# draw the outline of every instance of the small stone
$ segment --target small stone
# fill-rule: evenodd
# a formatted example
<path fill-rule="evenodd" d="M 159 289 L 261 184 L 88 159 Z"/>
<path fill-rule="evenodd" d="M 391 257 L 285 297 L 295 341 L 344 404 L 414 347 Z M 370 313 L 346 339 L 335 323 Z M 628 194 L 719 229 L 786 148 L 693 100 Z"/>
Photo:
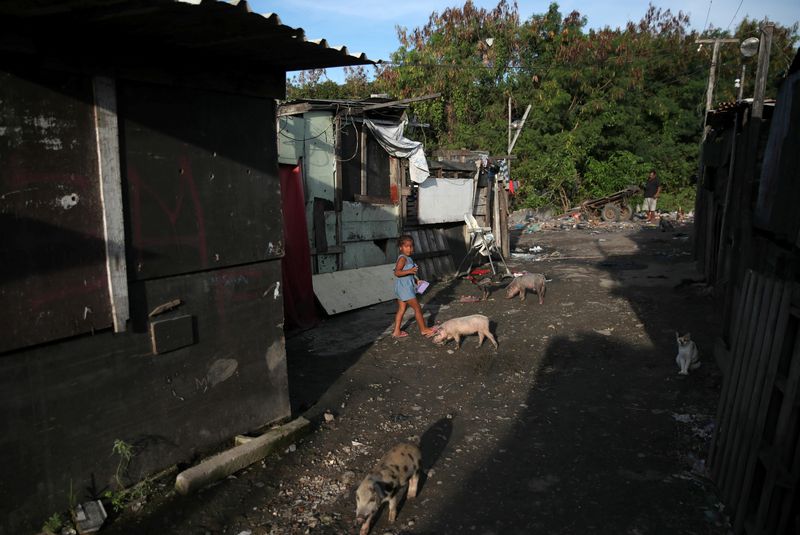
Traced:
<path fill-rule="evenodd" d="M 326 422 L 330 422 L 334 420 L 335 418 L 335 416 L 330 412 L 326 411 L 324 414 L 324 418 Z"/>
<path fill-rule="evenodd" d="M 288 453 L 296 451 L 296 444 L 292 443 L 287 449 L 286 452 Z"/>

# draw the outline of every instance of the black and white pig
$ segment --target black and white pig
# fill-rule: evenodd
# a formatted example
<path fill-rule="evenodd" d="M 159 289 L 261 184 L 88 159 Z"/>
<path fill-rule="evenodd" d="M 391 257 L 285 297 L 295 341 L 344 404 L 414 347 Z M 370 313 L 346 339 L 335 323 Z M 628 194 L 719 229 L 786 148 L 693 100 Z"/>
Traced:
<path fill-rule="evenodd" d="M 384 455 L 372 471 L 363 479 L 356 492 L 356 523 L 361 522 L 360 535 L 367 535 L 382 503 L 389 501 L 389 512 L 388 519 L 390 523 L 394 523 L 397 515 L 397 505 L 403 493 L 407 486 L 407 498 L 416 498 L 421 466 L 421 450 L 415 445 L 401 442 Z"/>

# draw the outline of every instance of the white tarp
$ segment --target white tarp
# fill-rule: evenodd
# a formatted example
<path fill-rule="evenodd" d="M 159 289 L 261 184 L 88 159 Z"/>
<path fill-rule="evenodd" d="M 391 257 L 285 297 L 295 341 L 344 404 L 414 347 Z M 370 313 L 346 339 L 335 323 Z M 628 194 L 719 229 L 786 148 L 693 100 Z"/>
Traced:
<path fill-rule="evenodd" d="M 404 130 L 407 119 L 395 125 L 378 125 L 365 118 L 364 122 L 384 149 L 393 156 L 408 159 L 410 164 L 409 168 L 411 180 L 417 183 L 423 183 L 430 175 L 424 151 L 423 144 L 403 137 Z"/>
<path fill-rule="evenodd" d="M 430 224 L 448 222 L 464 222 L 464 214 L 472 212 L 474 180 L 470 178 L 466 179 L 454 178 L 438 178 L 430 177 L 419 186 L 418 199 L 418 220 L 420 224 Z"/>

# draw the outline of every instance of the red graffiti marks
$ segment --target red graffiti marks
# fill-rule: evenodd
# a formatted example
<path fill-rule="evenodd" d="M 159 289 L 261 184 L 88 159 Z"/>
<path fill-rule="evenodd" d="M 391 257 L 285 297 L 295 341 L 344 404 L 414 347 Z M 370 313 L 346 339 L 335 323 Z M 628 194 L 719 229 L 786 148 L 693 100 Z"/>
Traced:
<path fill-rule="evenodd" d="M 190 160 L 186 157 L 180 157 L 175 169 L 179 169 L 171 188 L 165 186 L 163 182 L 156 186 L 139 174 L 138 170 L 128 165 L 128 179 L 131 185 L 132 235 L 136 258 L 136 271 L 141 272 L 150 255 L 169 256 L 180 253 L 188 247 L 197 251 L 197 259 L 201 270 L 209 266 L 208 249 L 203 208 L 193 174 Z"/>

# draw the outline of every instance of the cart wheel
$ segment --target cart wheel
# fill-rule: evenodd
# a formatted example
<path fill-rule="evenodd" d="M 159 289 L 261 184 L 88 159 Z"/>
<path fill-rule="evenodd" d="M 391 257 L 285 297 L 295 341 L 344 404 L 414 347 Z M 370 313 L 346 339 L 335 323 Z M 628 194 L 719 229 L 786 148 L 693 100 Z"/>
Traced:
<path fill-rule="evenodd" d="M 633 216 L 633 210 L 629 204 L 623 204 L 620 210 L 620 219 L 624 221 L 631 220 Z"/>
<path fill-rule="evenodd" d="M 620 208 L 616 205 L 612 203 L 608 203 L 602 208 L 601 213 L 601 218 L 605 221 L 614 221 L 618 222 L 620 219 Z"/>

